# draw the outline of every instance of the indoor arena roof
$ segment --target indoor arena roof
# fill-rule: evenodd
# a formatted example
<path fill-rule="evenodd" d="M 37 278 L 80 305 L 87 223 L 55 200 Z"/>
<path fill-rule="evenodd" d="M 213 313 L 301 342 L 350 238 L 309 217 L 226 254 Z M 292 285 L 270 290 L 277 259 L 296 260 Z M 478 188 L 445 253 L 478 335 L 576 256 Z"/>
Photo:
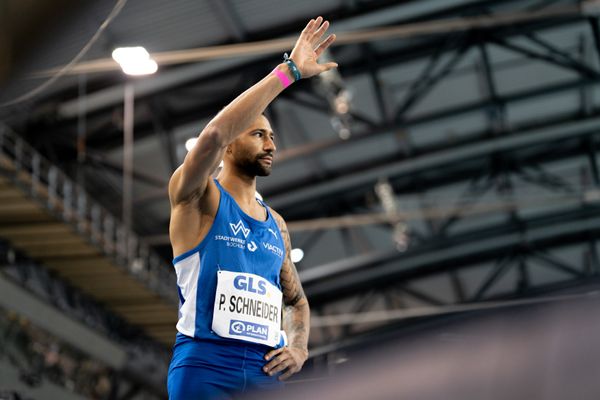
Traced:
<path fill-rule="evenodd" d="M 133 201 L 133 230 L 168 262 L 172 256 L 168 240 L 169 203 L 166 190 L 167 180 L 186 155 L 185 142 L 199 133 L 212 116 L 246 88 L 271 71 L 308 19 L 323 14 L 340 39 L 327 56 L 339 63 L 338 72 L 298 83 L 283 93 L 266 112 L 276 130 L 278 151 L 272 176 L 259 179 L 258 192 L 288 220 L 294 246 L 304 248 L 305 258 L 296 264 L 317 312 L 325 314 L 350 306 L 358 311 L 415 304 L 448 304 L 516 294 L 585 277 L 586 254 L 595 254 L 596 226 L 586 222 L 595 216 L 599 177 L 595 159 L 596 134 L 600 121 L 600 43 L 596 2 L 558 0 L 321 0 L 297 1 L 255 0 L 144 0 L 88 2 L 64 1 L 10 1 L 2 5 L 14 23 L 3 24 L 12 57 L 0 95 L 0 103 L 11 102 L 64 72 L 51 86 L 19 103 L 0 108 L 1 121 L 79 182 L 96 201 L 119 217 L 122 213 L 124 89 L 129 85 L 135 90 Z M 128 78 L 110 58 L 113 48 L 142 45 L 159 61 L 158 73 L 147 77 Z M 100 28 L 102 32 L 72 68 L 64 68 L 90 42 Z M 264 42 L 286 38 L 281 45 Z M 335 108 L 342 101 L 349 109 Z"/>

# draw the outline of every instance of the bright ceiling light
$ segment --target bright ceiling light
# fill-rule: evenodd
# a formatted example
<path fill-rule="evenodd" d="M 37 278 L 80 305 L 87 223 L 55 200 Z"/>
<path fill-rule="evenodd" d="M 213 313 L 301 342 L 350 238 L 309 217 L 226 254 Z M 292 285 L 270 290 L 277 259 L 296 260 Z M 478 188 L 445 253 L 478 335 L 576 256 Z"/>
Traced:
<path fill-rule="evenodd" d="M 157 63 L 152 59 L 147 51 L 144 47 L 138 46 L 136 47 L 124 47 L 115 49 L 112 53 L 113 58 L 121 67 L 124 73 L 131 75 L 146 75 L 155 73 L 158 68 Z"/>
<path fill-rule="evenodd" d="M 198 139 L 196 138 L 189 138 L 185 143 L 185 147 L 188 152 L 194 147 Z"/>
<path fill-rule="evenodd" d="M 291 250 L 291 258 L 292 262 L 296 263 L 301 261 L 303 259 L 304 255 L 304 253 L 302 249 L 298 248 L 295 248 Z"/>

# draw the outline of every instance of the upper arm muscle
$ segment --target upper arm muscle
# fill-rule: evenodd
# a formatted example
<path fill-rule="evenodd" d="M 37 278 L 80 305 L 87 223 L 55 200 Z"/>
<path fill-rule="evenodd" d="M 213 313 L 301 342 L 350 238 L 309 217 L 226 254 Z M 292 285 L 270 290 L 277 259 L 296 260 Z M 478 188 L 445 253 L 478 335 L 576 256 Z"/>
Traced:
<path fill-rule="evenodd" d="M 210 176 L 218 166 L 223 157 L 225 149 L 221 142 L 217 131 L 207 127 L 203 131 L 199 136 L 196 145 L 187 154 L 182 165 L 175 171 L 169 183 L 169 195 L 172 206 L 183 202 L 187 202 L 194 198 L 199 198 L 203 196 Z"/>
<path fill-rule="evenodd" d="M 280 279 L 283 295 L 284 304 L 291 306 L 295 306 L 307 301 L 306 299 L 297 270 L 294 264 L 291 260 L 291 241 L 287 227 L 282 217 L 278 213 L 273 212 L 280 230 L 285 245 L 286 255 L 280 274 Z"/>

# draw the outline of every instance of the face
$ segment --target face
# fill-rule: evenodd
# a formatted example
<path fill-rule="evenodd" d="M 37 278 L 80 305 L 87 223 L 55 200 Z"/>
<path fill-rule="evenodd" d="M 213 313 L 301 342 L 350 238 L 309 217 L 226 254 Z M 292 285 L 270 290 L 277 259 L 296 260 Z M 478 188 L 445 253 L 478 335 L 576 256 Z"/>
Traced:
<path fill-rule="evenodd" d="M 273 157 L 276 147 L 274 142 L 275 138 L 269 122 L 266 117 L 261 115 L 256 121 L 229 146 L 228 153 L 232 161 L 239 170 L 252 177 L 259 176 L 266 176 L 270 175 L 272 167 Z"/>

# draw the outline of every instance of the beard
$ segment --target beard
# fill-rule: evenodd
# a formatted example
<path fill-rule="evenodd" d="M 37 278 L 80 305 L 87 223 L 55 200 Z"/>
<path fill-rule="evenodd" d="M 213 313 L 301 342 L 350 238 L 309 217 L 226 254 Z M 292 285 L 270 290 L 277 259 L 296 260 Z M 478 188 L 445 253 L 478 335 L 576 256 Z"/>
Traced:
<path fill-rule="evenodd" d="M 245 158 L 238 160 L 237 164 L 240 170 L 252 177 L 261 176 L 270 176 L 272 168 L 270 165 L 266 165 L 261 162 L 260 158 L 265 156 L 265 154 L 261 154 L 253 158 Z"/>

